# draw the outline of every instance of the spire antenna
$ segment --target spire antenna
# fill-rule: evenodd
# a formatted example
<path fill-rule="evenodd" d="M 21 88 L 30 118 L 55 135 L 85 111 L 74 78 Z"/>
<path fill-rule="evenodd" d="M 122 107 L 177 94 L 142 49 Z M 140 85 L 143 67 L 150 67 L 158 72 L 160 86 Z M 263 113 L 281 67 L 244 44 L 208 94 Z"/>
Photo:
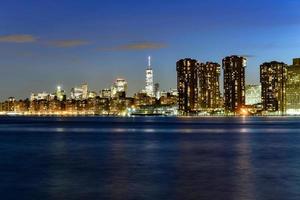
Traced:
<path fill-rule="evenodd" d="M 150 69 L 151 65 L 151 56 L 148 56 L 148 66 Z"/>

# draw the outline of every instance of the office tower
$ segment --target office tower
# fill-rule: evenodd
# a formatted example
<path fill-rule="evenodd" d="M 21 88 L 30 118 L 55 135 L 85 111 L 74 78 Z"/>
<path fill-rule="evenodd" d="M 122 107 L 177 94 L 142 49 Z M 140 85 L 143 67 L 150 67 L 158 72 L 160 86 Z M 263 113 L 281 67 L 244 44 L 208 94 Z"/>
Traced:
<path fill-rule="evenodd" d="M 103 89 L 102 91 L 101 89 L 100 96 L 102 98 L 111 98 L 111 89 Z"/>
<path fill-rule="evenodd" d="M 71 89 L 71 99 L 80 100 L 84 100 L 88 98 L 88 85 L 89 84 L 85 83 L 83 84 L 79 87 L 75 87 Z"/>
<path fill-rule="evenodd" d="M 245 104 L 248 105 L 253 105 L 260 104 L 261 102 L 261 85 L 246 85 L 246 94 L 245 98 L 246 98 Z"/>
<path fill-rule="evenodd" d="M 217 63 L 208 62 L 205 64 L 200 64 L 198 72 L 199 84 L 199 105 L 200 109 L 214 109 L 219 107 L 220 99 L 219 79 L 220 73 L 220 65 Z"/>
<path fill-rule="evenodd" d="M 146 70 L 146 83 L 145 90 L 146 94 L 150 97 L 154 97 L 154 92 L 153 77 L 153 70 L 151 66 L 151 58 L 149 55 L 148 60 L 148 66 Z"/>
<path fill-rule="evenodd" d="M 118 78 L 114 83 L 111 90 L 112 96 L 113 97 L 125 97 L 126 95 L 128 85 L 125 79 Z"/>
<path fill-rule="evenodd" d="M 71 89 L 71 99 L 79 100 L 83 98 L 83 89 L 80 87 L 75 87 Z"/>
<path fill-rule="evenodd" d="M 198 88 L 198 72 L 199 64 L 197 60 L 187 58 L 185 59 L 179 60 L 176 64 L 177 76 L 177 80 L 178 100 L 179 112 L 182 114 L 186 114 L 193 113 L 197 112 Z"/>
<path fill-rule="evenodd" d="M 260 66 L 260 80 L 262 88 L 262 100 L 263 110 L 267 112 L 280 112 L 281 114 L 285 113 L 286 107 L 286 93 L 287 71 L 287 66 L 285 63 L 273 61 L 274 62 L 264 63 Z"/>
<path fill-rule="evenodd" d="M 30 97 L 30 101 L 31 101 L 38 100 L 36 101 L 41 100 L 49 100 L 51 99 L 50 95 L 51 96 L 49 93 L 43 92 L 41 93 L 36 93 L 38 94 L 32 93 Z"/>
<path fill-rule="evenodd" d="M 62 101 L 64 100 L 65 96 L 65 92 L 66 91 L 62 90 L 61 86 L 57 86 L 56 90 L 55 95 L 57 98 L 57 100 Z"/>
<path fill-rule="evenodd" d="M 154 86 L 154 95 L 156 99 L 159 99 L 160 97 L 160 89 L 159 91 L 160 86 L 159 83 L 155 83 Z"/>
<path fill-rule="evenodd" d="M 82 91 L 82 97 L 83 99 L 87 99 L 88 97 L 88 85 L 89 84 L 85 83 L 81 85 Z"/>
<path fill-rule="evenodd" d="M 243 57 L 235 56 L 230 56 L 225 58 L 224 58 L 222 62 L 224 74 L 224 103 L 225 111 L 228 112 L 239 113 L 244 106 L 245 104 L 245 70 L 247 62 L 247 59 Z"/>
<path fill-rule="evenodd" d="M 287 111 L 287 114 L 300 114 L 300 58 L 297 58 L 293 60 L 293 65 L 289 67 L 288 68 L 288 76 L 286 88 L 286 93 L 287 103 L 286 107 Z"/>

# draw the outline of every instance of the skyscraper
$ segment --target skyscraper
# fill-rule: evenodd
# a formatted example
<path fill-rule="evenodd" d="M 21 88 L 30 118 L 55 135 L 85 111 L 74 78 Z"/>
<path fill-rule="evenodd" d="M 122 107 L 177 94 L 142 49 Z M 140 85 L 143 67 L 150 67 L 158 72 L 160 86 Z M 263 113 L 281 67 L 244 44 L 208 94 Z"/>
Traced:
<path fill-rule="evenodd" d="M 198 72 L 199 64 L 197 60 L 187 58 L 185 59 L 179 60 L 176 65 L 177 73 L 177 80 L 178 100 L 179 112 L 182 114 L 186 114 L 193 113 L 197 112 L 198 108 L 197 109 L 198 97 Z"/>
<path fill-rule="evenodd" d="M 71 98 L 74 99 L 78 100 L 81 99 L 87 99 L 88 97 L 88 85 L 89 84 L 85 83 L 83 84 L 79 87 L 75 87 L 71 89 Z"/>
<path fill-rule="evenodd" d="M 202 109 L 214 109 L 219 107 L 220 99 L 219 77 L 220 75 L 220 65 L 217 63 L 208 62 L 205 64 L 200 64 L 198 69 L 199 87 L 199 107 Z"/>
<path fill-rule="evenodd" d="M 288 67 L 288 78 L 286 88 L 287 106 L 286 104 L 287 114 L 300 114 L 300 58 L 297 58 L 293 60 L 293 65 Z"/>
<path fill-rule="evenodd" d="M 59 101 L 63 101 L 65 97 L 65 92 L 66 91 L 62 90 L 61 86 L 57 86 L 55 93 L 55 95 Z"/>
<path fill-rule="evenodd" d="M 112 96 L 113 97 L 125 97 L 126 95 L 128 85 L 125 79 L 119 78 L 114 82 L 114 83 L 111 90 Z"/>
<path fill-rule="evenodd" d="M 229 112 L 239 113 L 245 104 L 245 70 L 247 62 L 246 58 L 233 55 L 234 56 L 227 57 L 223 59 L 222 64 L 223 62 L 224 78 L 224 106 L 226 111 Z"/>
<path fill-rule="evenodd" d="M 85 83 L 81 85 L 82 91 L 83 91 L 82 96 L 83 99 L 87 99 L 88 97 L 88 85 L 89 84 Z"/>
<path fill-rule="evenodd" d="M 260 67 L 260 80 L 262 87 L 262 100 L 263 110 L 267 112 L 280 112 L 281 114 L 285 113 L 286 107 L 286 93 L 287 71 L 287 66 L 285 63 L 274 61 L 270 62 L 263 63 Z"/>
<path fill-rule="evenodd" d="M 146 84 L 145 88 L 146 94 L 150 97 L 154 97 L 154 91 L 153 76 L 153 70 L 151 66 L 151 58 L 149 55 L 148 60 L 148 66 L 146 70 Z"/>
<path fill-rule="evenodd" d="M 160 86 L 159 83 L 155 83 L 154 86 L 154 94 L 156 98 L 156 99 L 160 99 L 160 89 L 159 91 Z"/>

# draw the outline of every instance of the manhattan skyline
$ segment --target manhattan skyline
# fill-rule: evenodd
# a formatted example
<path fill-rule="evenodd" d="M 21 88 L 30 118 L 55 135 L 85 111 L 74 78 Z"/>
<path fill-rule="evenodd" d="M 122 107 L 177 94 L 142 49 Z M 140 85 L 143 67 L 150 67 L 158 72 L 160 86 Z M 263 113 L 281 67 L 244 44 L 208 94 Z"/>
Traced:
<path fill-rule="evenodd" d="M 296 11 L 300 3 L 294 0 L 282 1 L 227 1 L 217 0 L 200 2 L 191 0 L 187 1 L 170 1 L 162 3 L 158 1 L 100 1 L 65 1 L 39 2 L 33 1 L 6 1 L 2 3 L 0 10 L 0 66 L 1 70 L 0 81 L 0 99 L 4 100 L 11 96 L 18 98 L 26 98 L 32 92 L 52 91 L 60 84 L 66 91 L 83 82 L 88 82 L 91 89 L 96 91 L 109 87 L 116 78 L 121 77 L 128 81 L 130 95 L 144 88 L 144 72 L 147 65 L 147 57 L 152 56 L 152 64 L 154 72 L 154 82 L 159 82 L 162 88 L 176 88 L 176 77 L 175 62 L 180 59 L 188 57 L 197 59 L 202 62 L 210 61 L 221 63 L 222 58 L 229 55 L 242 55 L 248 57 L 248 64 L 246 70 L 246 84 L 259 84 L 259 67 L 261 63 L 274 60 L 281 61 L 291 65 L 292 58 L 299 57 L 300 45 L 299 32 L 300 14 Z"/>

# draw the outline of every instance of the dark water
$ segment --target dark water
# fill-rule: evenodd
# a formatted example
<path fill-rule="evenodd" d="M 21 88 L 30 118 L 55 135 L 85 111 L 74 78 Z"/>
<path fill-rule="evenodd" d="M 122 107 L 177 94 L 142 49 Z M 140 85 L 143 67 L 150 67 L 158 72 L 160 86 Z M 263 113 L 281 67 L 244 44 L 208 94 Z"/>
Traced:
<path fill-rule="evenodd" d="M 149 118 L 0 118 L 0 199 L 35 199 L 39 200 L 56 199 L 156 199 L 222 199 L 226 200 L 245 199 L 282 200 L 291 199 L 300 200 L 300 118 Z"/>

